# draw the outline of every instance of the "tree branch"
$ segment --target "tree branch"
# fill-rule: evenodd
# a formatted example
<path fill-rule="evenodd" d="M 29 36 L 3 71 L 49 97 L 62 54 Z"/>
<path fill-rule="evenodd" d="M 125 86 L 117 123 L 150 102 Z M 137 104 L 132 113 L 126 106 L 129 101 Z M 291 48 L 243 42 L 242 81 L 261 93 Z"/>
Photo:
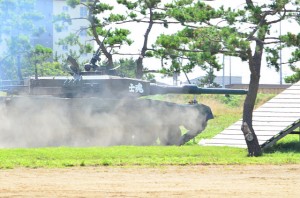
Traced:
<path fill-rule="evenodd" d="M 134 20 L 130 20 L 119 22 L 115 22 L 115 24 L 120 24 L 131 23 L 135 22 L 142 23 L 149 23 L 149 21 L 136 19 L 132 19 Z M 160 21 L 162 22 L 157 21 L 153 21 L 153 24 L 166 24 L 164 23 L 173 24 L 180 24 L 180 22 L 178 22 L 172 21 L 174 22 L 168 21 L 167 22 L 162 20 Z"/>
<path fill-rule="evenodd" d="M 286 10 L 284 6 L 283 8 L 284 10 L 283 14 L 279 19 L 268 22 L 267 23 L 268 25 L 280 22 L 281 21 L 285 18 L 286 14 Z M 281 13 L 280 11 L 278 12 L 276 10 L 276 13 Z"/>

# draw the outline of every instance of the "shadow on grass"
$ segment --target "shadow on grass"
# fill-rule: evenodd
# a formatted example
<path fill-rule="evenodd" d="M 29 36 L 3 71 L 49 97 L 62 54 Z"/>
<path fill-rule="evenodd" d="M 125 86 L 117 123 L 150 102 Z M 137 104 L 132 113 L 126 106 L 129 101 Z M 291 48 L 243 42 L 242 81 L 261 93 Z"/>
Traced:
<path fill-rule="evenodd" d="M 264 153 L 272 153 L 277 152 L 288 153 L 292 152 L 296 153 L 300 153 L 300 141 L 298 140 L 299 141 L 294 141 L 282 143 L 278 143 L 270 148 L 265 149 Z"/>

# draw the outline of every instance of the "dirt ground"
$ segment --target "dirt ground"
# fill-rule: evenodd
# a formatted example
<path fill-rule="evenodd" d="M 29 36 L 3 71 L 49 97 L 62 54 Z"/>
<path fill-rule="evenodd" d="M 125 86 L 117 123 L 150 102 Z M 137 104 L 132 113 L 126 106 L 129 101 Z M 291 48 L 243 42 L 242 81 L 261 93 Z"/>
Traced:
<path fill-rule="evenodd" d="M 163 166 L 158 168 L 140 167 L 82 167 L 59 169 L 46 169 L 42 168 L 34 169 L 28 169 L 22 168 L 7 170 L 0 170 L 0 197 L 107 197 L 240 197 L 300 197 L 300 165 L 260 165 L 246 166 L 236 165 L 208 166 L 201 165 L 197 166 Z"/>

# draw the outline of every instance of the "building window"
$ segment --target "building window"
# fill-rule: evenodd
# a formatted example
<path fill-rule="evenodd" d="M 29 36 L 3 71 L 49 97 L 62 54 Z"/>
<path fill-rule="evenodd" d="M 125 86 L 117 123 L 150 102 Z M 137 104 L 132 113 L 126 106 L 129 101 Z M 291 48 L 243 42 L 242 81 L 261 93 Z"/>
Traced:
<path fill-rule="evenodd" d="M 68 31 L 68 27 L 69 26 L 65 25 L 62 27 L 62 31 L 67 32 Z"/>
<path fill-rule="evenodd" d="M 62 12 L 68 12 L 68 6 L 63 6 L 62 10 L 64 11 Z"/>
<path fill-rule="evenodd" d="M 85 7 L 80 7 L 80 17 L 86 17 L 88 14 L 87 8 Z"/>
<path fill-rule="evenodd" d="M 83 37 L 86 37 L 87 35 L 87 31 L 86 27 L 82 27 L 81 26 L 79 35 Z"/>
<path fill-rule="evenodd" d="M 62 48 L 63 51 L 67 51 L 68 50 L 68 46 L 67 45 L 63 45 Z"/>

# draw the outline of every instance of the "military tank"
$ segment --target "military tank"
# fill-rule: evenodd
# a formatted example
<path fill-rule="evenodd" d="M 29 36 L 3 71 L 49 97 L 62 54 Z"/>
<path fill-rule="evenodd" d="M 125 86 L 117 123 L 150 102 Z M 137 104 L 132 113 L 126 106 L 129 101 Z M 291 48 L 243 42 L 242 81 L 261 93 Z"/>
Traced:
<path fill-rule="evenodd" d="M 213 119 L 212 111 L 208 106 L 195 102 L 191 104 L 183 104 L 147 99 L 143 96 L 159 94 L 247 94 L 246 90 L 232 90 L 217 88 L 200 88 L 194 85 L 174 86 L 163 86 L 143 80 L 123 77 L 117 75 L 114 69 L 101 67 L 96 64 L 99 60 L 100 52 L 100 47 L 94 55 L 89 63 L 84 66 L 84 71 L 81 71 L 79 66 L 72 57 L 67 58 L 73 75 L 62 77 L 50 77 L 28 78 L 23 85 L 3 85 L 2 90 L 8 94 L 0 97 L 0 147 L 34 147 L 57 146 L 100 146 L 123 145 L 182 145 L 192 139 L 204 130 L 209 119 Z M 186 133 L 182 134 L 182 128 L 185 128 Z"/>

